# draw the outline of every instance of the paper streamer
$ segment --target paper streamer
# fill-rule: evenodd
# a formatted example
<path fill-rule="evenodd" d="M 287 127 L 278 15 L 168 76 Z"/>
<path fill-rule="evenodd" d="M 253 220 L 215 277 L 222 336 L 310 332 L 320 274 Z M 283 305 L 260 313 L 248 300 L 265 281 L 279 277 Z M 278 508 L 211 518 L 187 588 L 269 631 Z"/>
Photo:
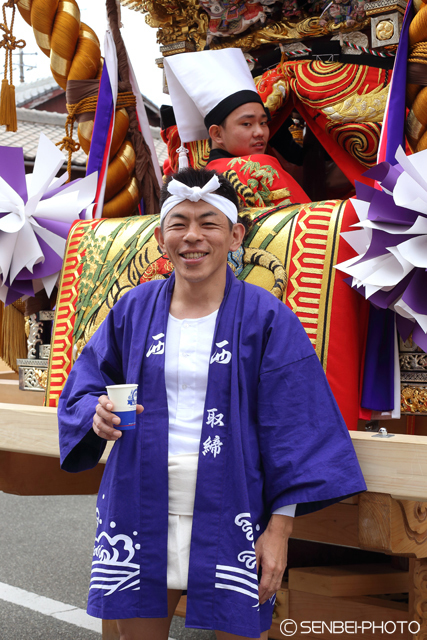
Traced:
<path fill-rule="evenodd" d="M 23 152 L 21 148 L 1 147 L 0 156 L 0 299 L 7 305 L 22 297 L 32 296 L 44 287 L 48 296 L 52 293 L 61 269 L 65 250 L 66 239 L 70 228 L 81 212 L 92 203 L 96 192 L 97 174 L 95 173 L 66 185 L 63 184 L 68 177 L 66 172 L 58 178 L 54 177 L 65 162 L 65 156 L 45 135 L 41 133 L 33 173 L 26 176 Z"/>
<path fill-rule="evenodd" d="M 397 162 L 394 166 L 384 161 L 363 175 L 377 181 L 381 190 L 358 184 L 356 190 L 357 198 L 351 200 L 360 221 L 354 226 L 360 229 L 342 235 L 357 252 L 357 256 L 336 266 L 351 277 L 351 286 L 358 290 L 378 308 L 391 309 L 398 314 L 398 327 L 404 341 L 413 330 L 413 339 L 423 350 L 427 350 L 427 181 L 424 176 L 427 159 L 427 150 L 408 156 L 400 146 L 395 155 Z"/>

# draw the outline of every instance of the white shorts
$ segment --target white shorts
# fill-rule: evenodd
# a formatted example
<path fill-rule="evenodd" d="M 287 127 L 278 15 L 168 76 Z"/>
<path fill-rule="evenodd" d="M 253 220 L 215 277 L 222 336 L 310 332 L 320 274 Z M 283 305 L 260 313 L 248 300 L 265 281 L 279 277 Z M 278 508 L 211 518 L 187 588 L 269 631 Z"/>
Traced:
<path fill-rule="evenodd" d="M 187 589 L 192 525 L 198 461 L 198 453 L 169 456 L 168 465 L 169 493 L 168 540 L 167 557 L 167 589 Z"/>

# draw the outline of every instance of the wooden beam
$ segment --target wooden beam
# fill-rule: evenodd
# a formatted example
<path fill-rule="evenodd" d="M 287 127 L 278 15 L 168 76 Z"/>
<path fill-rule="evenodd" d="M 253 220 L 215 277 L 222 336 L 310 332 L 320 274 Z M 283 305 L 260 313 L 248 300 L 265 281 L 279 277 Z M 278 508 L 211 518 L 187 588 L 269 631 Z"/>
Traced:
<path fill-rule="evenodd" d="M 68 473 L 60 469 L 58 458 L 6 451 L 0 450 L 0 491 L 7 493 L 24 496 L 47 495 L 93 495 L 97 494 L 105 465 L 100 463 L 93 469 L 79 473 Z"/>
<path fill-rule="evenodd" d="M 308 515 L 295 518 L 292 536 L 292 538 L 339 545 L 344 546 L 359 547 L 358 530 L 358 504 L 345 504 L 339 503 Z"/>
<path fill-rule="evenodd" d="M 56 457 L 59 457 L 59 450 L 57 416 L 57 410 L 53 408 L 34 406 L 24 406 L 17 404 L 0 403 L 0 440 L 2 450 Z"/>
<path fill-rule="evenodd" d="M 44 393 L 41 391 L 35 391 L 21 390 L 19 387 L 19 382 L 16 373 L 16 379 L 6 378 L 0 374 L 0 403 L 9 403 L 7 404 L 15 403 L 21 405 L 30 405 L 43 406 L 44 402 Z"/>
<path fill-rule="evenodd" d="M 397 434 L 390 438 L 380 438 L 371 433 L 357 432 L 350 432 L 354 447 L 369 491 L 379 493 L 385 493 L 399 499 L 414 500 L 420 501 L 427 500 L 427 488 L 426 484 L 427 470 L 427 437 Z"/>
<path fill-rule="evenodd" d="M 409 594 L 409 613 L 411 618 L 418 623 L 420 627 L 419 632 L 413 635 L 413 640 L 424 640 L 427 636 L 427 574 L 427 558 L 422 559 L 410 560 L 410 573 L 412 577 Z"/>
<path fill-rule="evenodd" d="M 24 406 L 17 404 L 0 403 L 0 450 L 11 451 L 35 455 L 54 457 L 59 458 L 59 448 L 57 414 L 57 408 L 33 406 Z M 100 461 L 105 463 L 113 443 L 107 443 L 107 447 Z"/>
<path fill-rule="evenodd" d="M 397 435 L 389 439 L 373 438 L 371 433 L 352 432 L 351 436 L 370 492 L 387 493 L 397 496 L 412 496 L 411 502 L 416 502 L 415 497 L 427 498 L 425 479 L 427 475 L 427 437 L 420 436 Z M 4 403 L 0 403 L 0 450 L 37 456 L 59 458 L 59 451 L 57 420 L 57 410 L 53 408 Z M 302 539 L 356 547 L 359 546 L 358 531 L 358 508 L 356 504 L 342 504 L 333 506 L 314 514 L 296 519 L 293 537 Z M 395 541 L 390 550 L 382 544 L 373 546 L 364 535 L 363 546 L 369 548 L 379 548 L 394 553 L 404 553 L 420 557 L 427 556 L 426 539 L 420 545 L 419 536 L 424 536 L 425 530 L 415 529 L 416 555 L 408 543 L 407 548 L 397 547 Z M 402 512 L 402 520 L 406 533 L 406 541 L 410 540 L 414 530 L 410 522 L 408 508 L 398 502 L 397 506 Z M 112 445 L 110 442 L 100 462 L 105 462 Z M 367 526 L 362 521 L 359 531 L 366 532 Z M 409 526 L 404 520 L 409 518 Z M 395 534 L 394 541 L 398 540 Z"/>
<path fill-rule="evenodd" d="M 358 432 L 350 432 L 351 436 L 369 491 L 389 494 L 400 499 L 419 500 L 427 500 L 427 490 L 425 480 L 427 476 L 427 436 L 396 435 L 392 438 L 374 438 L 372 433 Z M 31 405 L 25 406 L 18 404 L 0 403 L 0 446 L 2 450 L 14 451 L 39 455 L 58 457 L 59 453 L 57 433 L 56 409 Z M 103 462 L 108 457 L 107 453 L 103 456 Z"/>
<path fill-rule="evenodd" d="M 333 597 L 344 597 L 408 592 L 409 586 L 409 576 L 408 572 L 396 570 L 385 564 L 370 564 L 366 565 L 331 566 L 295 568 L 289 569 L 289 589 Z"/>
<path fill-rule="evenodd" d="M 362 548 L 405 556 L 421 558 L 427 557 L 427 502 L 397 500 L 386 494 L 368 492 L 361 495 L 359 501 L 359 543 Z"/>

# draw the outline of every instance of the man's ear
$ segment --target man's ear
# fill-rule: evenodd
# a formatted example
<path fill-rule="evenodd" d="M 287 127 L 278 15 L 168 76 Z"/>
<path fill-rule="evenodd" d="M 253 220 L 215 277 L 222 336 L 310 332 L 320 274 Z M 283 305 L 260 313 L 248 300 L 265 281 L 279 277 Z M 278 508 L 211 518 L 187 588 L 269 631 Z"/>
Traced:
<path fill-rule="evenodd" d="M 246 230 L 243 224 L 238 222 L 233 225 L 232 232 L 232 240 L 230 246 L 230 251 L 236 251 L 241 245 L 243 241 L 245 234 Z"/>
<path fill-rule="evenodd" d="M 222 143 L 221 127 L 218 125 L 213 124 L 209 129 L 209 135 L 213 143 L 220 144 Z"/>
<path fill-rule="evenodd" d="M 165 251 L 163 234 L 161 230 L 161 226 L 159 224 L 154 230 L 154 235 L 157 242 L 159 246 L 161 251 L 164 253 Z"/>

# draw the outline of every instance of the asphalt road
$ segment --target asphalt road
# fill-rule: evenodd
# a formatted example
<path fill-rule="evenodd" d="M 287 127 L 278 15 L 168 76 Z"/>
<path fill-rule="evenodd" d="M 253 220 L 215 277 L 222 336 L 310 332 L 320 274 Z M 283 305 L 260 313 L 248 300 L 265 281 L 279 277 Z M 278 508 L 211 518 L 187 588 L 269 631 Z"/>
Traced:
<path fill-rule="evenodd" d="M 95 529 L 95 496 L 61 496 L 25 497 L 0 493 L 0 640 L 101 640 L 101 622 L 87 616 L 85 612 Z M 173 640 L 215 640 L 214 632 L 185 629 L 182 618 L 174 618 L 170 633 Z"/>

